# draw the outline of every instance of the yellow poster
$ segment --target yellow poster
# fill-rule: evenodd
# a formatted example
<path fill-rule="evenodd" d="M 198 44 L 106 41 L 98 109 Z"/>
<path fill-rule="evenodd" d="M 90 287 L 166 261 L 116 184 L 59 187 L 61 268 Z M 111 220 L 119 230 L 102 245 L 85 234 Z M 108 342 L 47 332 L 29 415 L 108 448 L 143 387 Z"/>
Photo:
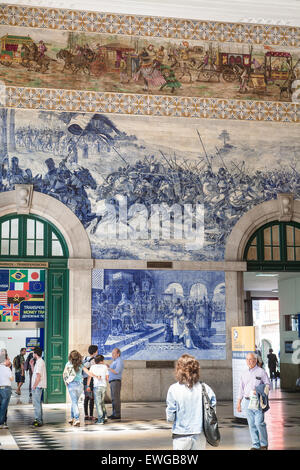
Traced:
<path fill-rule="evenodd" d="M 232 351 L 239 351 L 244 352 L 255 351 L 255 328 L 252 326 L 245 326 L 241 327 L 232 327 Z"/>

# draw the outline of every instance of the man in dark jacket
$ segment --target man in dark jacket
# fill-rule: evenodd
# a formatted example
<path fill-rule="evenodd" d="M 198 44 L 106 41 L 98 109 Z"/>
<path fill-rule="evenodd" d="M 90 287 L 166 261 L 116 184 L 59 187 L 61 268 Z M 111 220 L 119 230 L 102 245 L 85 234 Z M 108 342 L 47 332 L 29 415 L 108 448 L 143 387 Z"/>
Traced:
<path fill-rule="evenodd" d="M 269 354 L 267 356 L 268 362 L 268 366 L 270 373 L 270 379 L 276 379 L 276 367 L 278 363 L 278 360 L 276 356 L 273 352 L 273 349 L 270 348 L 269 350 Z"/>

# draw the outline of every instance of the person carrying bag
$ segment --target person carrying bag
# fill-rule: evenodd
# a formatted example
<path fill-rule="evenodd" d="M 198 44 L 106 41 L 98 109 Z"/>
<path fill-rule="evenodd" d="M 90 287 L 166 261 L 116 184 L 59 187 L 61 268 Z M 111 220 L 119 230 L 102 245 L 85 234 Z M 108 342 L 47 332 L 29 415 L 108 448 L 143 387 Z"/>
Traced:
<path fill-rule="evenodd" d="M 203 431 L 206 438 L 207 443 L 215 447 L 219 446 L 220 442 L 220 435 L 215 407 L 211 403 L 211 401 L 207 393 L 206 388 L 207 385 L 202 382 L 201 384 L 202 388 L 202 393 L 203 415 Z"/>
<path fill-rule="evenodd" d="M 211 425 L 211 420 L 207 418 L 209 410 L 216 405 L 216 398 L 212 389 L 206 384 L 202 386 L 200 382 L 200 364 L 194 357 L 188 354 L 183 354 L 178 360 L 176 364 L 175 371 L 176 383 L 170 386 L 167 396 L 167 402 L 166 417 L 168 422 L 173 422 L 172 430 L 173 446 L 173 450 L 204 450 L 206 447 L 206 442 L 215 442 L 216 446 L 216 440 L 209 436 L 208 430 Z M 203 395 L 203 387 L 205 391 Z M 214 421 L 212 425 L 215 426 Z"/>

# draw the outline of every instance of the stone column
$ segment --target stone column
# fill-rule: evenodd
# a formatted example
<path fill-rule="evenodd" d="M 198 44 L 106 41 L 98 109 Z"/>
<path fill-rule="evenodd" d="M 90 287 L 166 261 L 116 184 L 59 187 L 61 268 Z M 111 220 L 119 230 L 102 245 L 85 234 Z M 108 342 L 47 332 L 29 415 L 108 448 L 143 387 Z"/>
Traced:
<path fill-rule="evenodd" d="M 91 343 L 91 322 L 92 318 L 91 305 L 92 279 L 93 259 L 69 259 L 68 267 L 69 269 L 69 291 L 70 295 L 69 300 L 69 351 L 75 349 L 79 351 L 82 355 L 86 355 L 88 347 Z"/>

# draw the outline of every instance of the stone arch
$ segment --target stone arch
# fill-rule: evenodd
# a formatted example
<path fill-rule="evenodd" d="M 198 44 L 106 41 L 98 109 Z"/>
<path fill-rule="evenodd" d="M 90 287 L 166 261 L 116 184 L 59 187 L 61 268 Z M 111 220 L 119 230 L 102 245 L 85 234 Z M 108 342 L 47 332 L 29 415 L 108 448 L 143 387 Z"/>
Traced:
<path fill-rule="evenodd" d="M 206 285 L 203 283 L 199 282 L 193 284 L 190 289 L 190 298 L 196 298 L 196 300 L 201 300 L 205 297 L 208 298 L 208 294 Z"/>
<path fill-rule="evenodd" d="M 259 228 L 269 222 L 279 220 L 292 221 L 300 223 L 300 200 L 293 200 L 292 209 L 287 218 L 283 214 L 281 202 L 283 194 L 279 194 L 278 199 L 265 202 L 254 207 L 241 217 L 232 230 L 227 240 L 225 252 L 225 261 L 243 261 L 243 257 L 246 246 L 249 239 Z M 292 198 L 292 194 L 286 197 Z"/>
<path fill-rule="evenodd" d="M 56 199 L 48 195 L 33 190 L 33 185 L 15 185 L 15 190 L 8 191 L 0 193 L 0 217 L 13 213 L 38 215 L 49 221 L 58 228 L 64 238 L 69 250 L 69 258 L 68 262 L 69 274 L 69 349 L 85 350 L 90 341 L 91 335 L 91 273 L 93 266 L 93 261 L 91 253 L 90 241 L 82 224 L 75 214 L 66 206 Z M 84 297 L 81 292 L 85 292 Z"/>
<path fill-rule="evenodd" d="M 184 291 L 182 286 L 181 283 L 177 282 L 170 282 L 165 290 L 165 293 L 173 293 L 174 296 L 174 291 L 176 292 L 175 296 L 183 297 Z"/>
<path fill-rule="evenodd" d="M 250 238 L 259 228 L 268 223 L 274 221 L 292 221 L 300 223 L 300 200 L 294 200 L 292 194 L 278 193 L 276 199 L 259 204 L 245 213 L 235 225 L 227 239 L 225 250 L 225 262 L 239 262 L 243 261 L 239 270 L 225 273 L 226 297 L 226 312 L 230 312 L 230 319 L 227 320 L 227 328 L 234 326 L 241 326 L 246 324 L 245 316 L 243 286 L 243 274 L 247 269 L 247 264 L 243 259 L 244 252 L 247 244 Z"/>

